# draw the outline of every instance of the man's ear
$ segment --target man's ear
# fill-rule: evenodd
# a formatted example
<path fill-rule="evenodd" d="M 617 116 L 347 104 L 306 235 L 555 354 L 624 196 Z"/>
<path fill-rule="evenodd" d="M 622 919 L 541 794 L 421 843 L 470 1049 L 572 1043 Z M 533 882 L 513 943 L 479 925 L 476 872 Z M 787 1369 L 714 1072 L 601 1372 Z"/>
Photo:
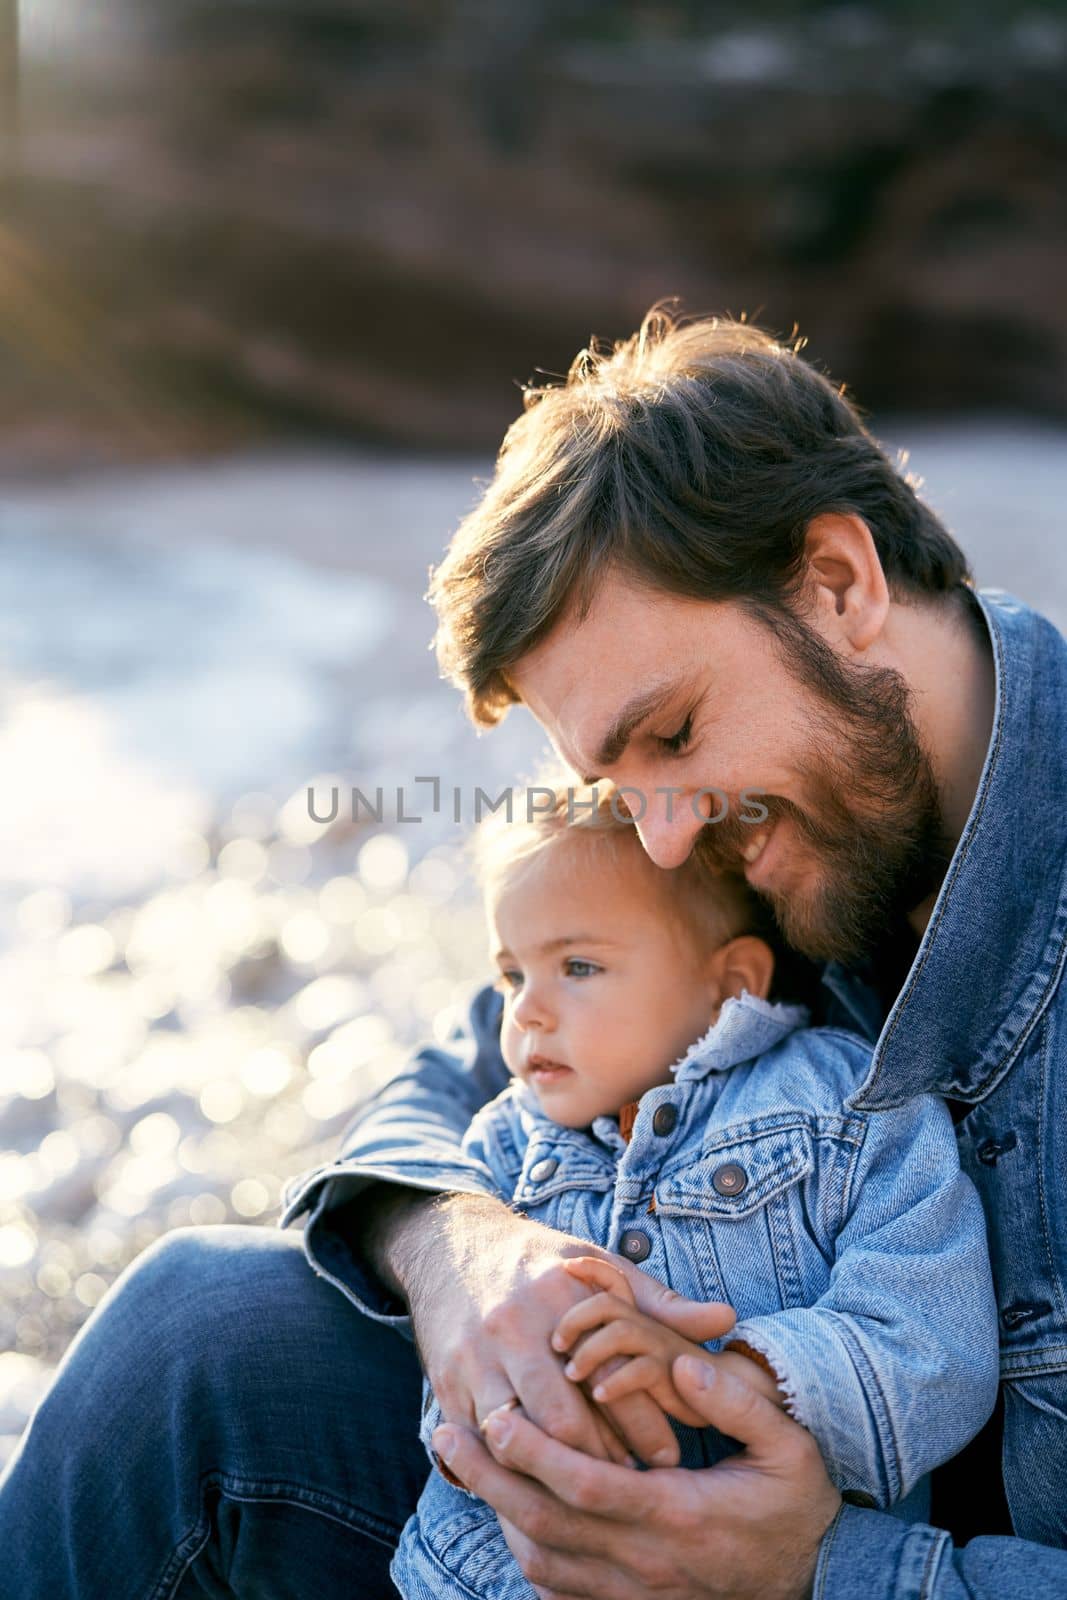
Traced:
<path fill-rule="evenodd" d="M 718 994 L 717 1006 L 721 1006 L 728 997 L 739 998 L 743 990 L 760 998 L 766 998 L 770 989 L 774 968 L 774 955 L 766 941 L 753 935 L 742 935 L 717 948 L 710 960 L 709 977 Z"/>
<path fill-rule="evenodd" d="M 867 522 L 853 513 L 833 513 L 815 515 L 805 533 L 805 572 L 802 589 L 809 617 L 829 644 L 862 653 L 880 636 L 891 605 L 888 586 Z"/>

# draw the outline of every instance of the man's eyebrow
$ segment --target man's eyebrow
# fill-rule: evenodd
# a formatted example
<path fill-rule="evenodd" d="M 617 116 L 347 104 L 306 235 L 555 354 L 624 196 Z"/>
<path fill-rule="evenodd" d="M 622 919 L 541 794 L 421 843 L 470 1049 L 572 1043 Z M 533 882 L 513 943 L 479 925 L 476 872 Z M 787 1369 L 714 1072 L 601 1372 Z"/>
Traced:
<path fill-rule="evenodd" d="M 597 772 L 614 764 L 624 751 L 635 729 L 674 696 L 679 686 L 675 679 L 642 691 L 630 699 L 614 717 L 592 759 Z M 583 777 L 583 783 L 596 782 L 595 776 Z"/>
<path fill-rule="evenodd" d="M 544 942 L 534 947 L 540 953 L 550 953 L 555 950 L 578 944 L 604 946 L 617 944 L 618 941 L 599 933 L 579 933 L 564 935 Z M 503 948 L 496 951 L 493 958 L 498 962 L 513 959 L 511 952 Z"/>

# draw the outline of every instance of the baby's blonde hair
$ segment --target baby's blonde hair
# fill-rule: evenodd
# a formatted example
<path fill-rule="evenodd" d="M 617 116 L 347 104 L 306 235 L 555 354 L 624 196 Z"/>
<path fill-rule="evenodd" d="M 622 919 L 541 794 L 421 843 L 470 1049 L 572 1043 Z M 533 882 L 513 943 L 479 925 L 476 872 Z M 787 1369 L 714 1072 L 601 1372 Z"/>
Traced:
<path fill-rule="evenodd" d="M 646 856 L 623 793 L 605 779 L 590 785 L 556 768 L 513 791 L 508 812 L 496 812 L 473 831 L 472 846 L 476 877 L 487 897 L 542 853 L 564 841 L 579 841 L 602 853 L 608 872 L 634 851 L 646 871 L 660 879 L 668 901 L 683 928 L 710 950 L 746 932 L 763 932 L 758 902 L 741 878 L 713 872 L 692 855 L 677 868 L 659 868 Z"/>

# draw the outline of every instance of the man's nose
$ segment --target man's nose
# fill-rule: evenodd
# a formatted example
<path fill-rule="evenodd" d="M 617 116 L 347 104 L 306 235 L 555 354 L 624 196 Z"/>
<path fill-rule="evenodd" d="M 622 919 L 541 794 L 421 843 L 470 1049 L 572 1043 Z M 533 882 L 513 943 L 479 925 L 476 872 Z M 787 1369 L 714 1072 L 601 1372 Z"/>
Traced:
<path fill-rule="evenodd" d="M 638 819 L 638 805 L 633 808 L 637 830 L 644 849 L 654 864 L 662 869 L 670 869 L 680 866 L 689 856 L 708 813 L 708 799 L 684 793 L 653 793 L 647 795 L 643 815 Z"/>

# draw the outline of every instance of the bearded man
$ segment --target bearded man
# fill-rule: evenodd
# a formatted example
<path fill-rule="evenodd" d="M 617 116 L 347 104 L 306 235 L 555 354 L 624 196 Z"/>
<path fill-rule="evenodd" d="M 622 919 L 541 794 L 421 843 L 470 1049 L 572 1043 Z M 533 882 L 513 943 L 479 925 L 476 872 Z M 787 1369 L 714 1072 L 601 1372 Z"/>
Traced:
<path fill-rule="evenodd" d="M 971 1542 L 840 1499 L 807 1432 L 738 1377 L 679 1360 L 674 1379 L 692 1408 L 745 1449 L 706 1471 L 628 1471 L 604 1440 L 617 1434 L 645 1461 L 669 1438 L 669 1423 L 647 1394 L 611 1407 L 609 1435 L 588 1392 L 568 1382 L 548 1340 L 561 1313 L 588 1291 L 560 1263 L 589 1246 L 518 1216 L 489 1195 L 458 1149 L 468 1117 L 507 1081 L 497 1042 L 500 998 L 487 989 L 474 1002 L 469 1039 L 426 1052 L 357 1114 L 336 1161 L 292 1184 L 282 1225 L 309 1211 L 301 1256 L 292 1235 L 245 1228 L 179 1230 L 135 1264 L 79 1335 L 0 1493 L 0 1532 L 7 1558 L 52 1597 L 349 1594 L 388 1594 L 387 1560 L 427 1468 L 417 1442 L 418 1348 L 447 1421 L 433 1442 L 448 1470 L 495 1508 L 519 1564 L 540 1597 L 880 1600 L 1067 1594 L 1067 987 L 1067 643 L 1042 616 L 1000 592 L 976 592 L 960 548 L 871 437 L 846 397 L 788 347 L 748 325 L 654 311 L 631 341 L 581 354 L 563 385 L 528 392 L 483 500 L 462 525 L 432 583 L 440 659 L 482 727 L 526 704 L 577 777 L 620 785 L 650 858 L 672 868 L 697 849 L 716 869 L 741 873 L 772 910 L 783 937 L 821 968 L 816 1021 L 855 1028 L 875 1044 L 871 1073 L 850 1103 L 874 1111 L 935 1091 L 953 1104 L 961 1157 L 985 1204 L 1002 1329 L 1002 1472 L 986 1448 L 971 1456 L 970 1505 L 946 1488 L 934 1508 Z M 696 1309 L 615 1255 L 643 1309 L 686 1334 Z M 117 1497 L 84 1433 L 94 1427 L 114 1442 L 129 1491 Z M 115 1581 L 116 1546 L 136 1573 Z"/>

